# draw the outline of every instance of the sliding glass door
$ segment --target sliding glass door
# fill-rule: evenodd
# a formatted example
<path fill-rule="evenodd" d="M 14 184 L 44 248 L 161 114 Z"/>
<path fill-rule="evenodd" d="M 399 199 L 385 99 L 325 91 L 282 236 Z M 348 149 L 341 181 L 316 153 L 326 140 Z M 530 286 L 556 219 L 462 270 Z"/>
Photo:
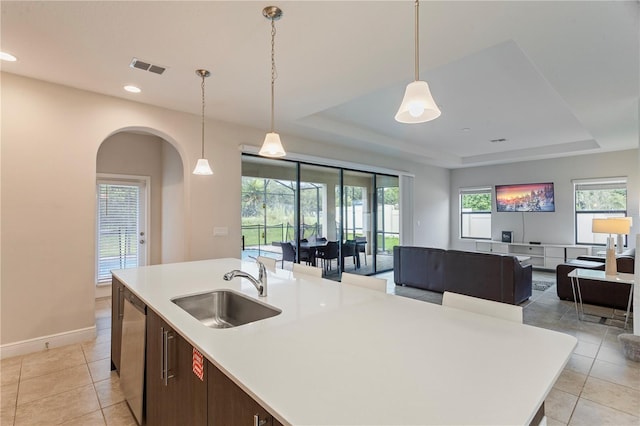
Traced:
<path fill-rule="evenodd" d="M 375 189 L 375 174 L 349 170 L 343 170 L 343 219 L 344 241 L 346 254 L 345 261 L 345 271 L 358 274 L 367 275 L 375 272 L 375 264 L 370 260 L 373 246 L 372 231 L 372 217 Z"/>
<path fill-rule="evenodd" d="M 243 256 L 263 256 L 281 258 L 281 250 L 280 241 L 294 240 L 297 227 L 296 223 L 297 183 L 297 168 L 295 163 L 285 162 L 255 157 L 243 157 L 242 170 L 242 232 Z"/>
<path fill-rule="evenodd" d="M 293 261 L 303 261 L 323 269 L 324 277 L 339 280 L 342 271 L 366 275 L 393 269 L 393 247 L 399 243 L 399 210 L 398 177 L 293 161 L 268 159 L 249 155 L 242 155 L 242 223 L 243 257 L 262 255 L 286 260 L 281 264 L 286 268 L 290 268 Z M 282 246 L 290 243 L 295 251 L 295 260 L 283 253 Z"/>
<path fill-rule="evenodd" d="M 398 177 L 378 174 L 376 177 L 376 202 L 377 210 L 376 233 L 376 269 L 379 271 L 393 269 L 393 248 L 399 244 L 400 234 L 400 216 L 399 181 Z"/>

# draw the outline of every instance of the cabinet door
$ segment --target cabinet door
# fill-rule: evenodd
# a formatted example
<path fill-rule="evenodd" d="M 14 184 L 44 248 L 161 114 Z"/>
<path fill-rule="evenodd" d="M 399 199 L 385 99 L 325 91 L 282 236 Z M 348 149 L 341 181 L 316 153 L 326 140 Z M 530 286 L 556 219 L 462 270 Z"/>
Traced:
<path fill-rule="evenodd" d="M 589 255 L 590 247 L 569 247 L 567 248 L 566 249 L 566 259 L 569 260 L 575 259 L 579 256 L 587 256 Z"/>
<path fill-rule="evenodd" d="M 494 253 L 507 254 L 509 251 L 509 246 L 508 244 L 498 243 L 491 243 L 491 251 Z"/>
<path fill-rule="evenodd" d="M 149 309 L 147 315 L 146 387 L 146 424 L 151 425 L 207 425 L 207 366 L 205 362 L 203 381 L 193 373 L 193 347 L 170 327 L 154 312 Z"/>
<path fill-rule="evenodd" d="M 208 369 L 209 373 L 208 387 L 209 407 L 208 426 L 224 426 L 228 425 L 241 426 L 253 426 L 257 424 L 263 426 L 269 426 L 280 425 L 269 413 L 217 368 L 209 363 Z"/>
<path fill-rule="evenodd" d="M 111 331 L 111 369 L 115 370 L 119 373 L 120 369 L 121 349 L 122 327 L 122 321 L 124 310 L 123 302 L 124 304 L 124 285 L 114 277 L 112 279 L 112 308 Z"/>

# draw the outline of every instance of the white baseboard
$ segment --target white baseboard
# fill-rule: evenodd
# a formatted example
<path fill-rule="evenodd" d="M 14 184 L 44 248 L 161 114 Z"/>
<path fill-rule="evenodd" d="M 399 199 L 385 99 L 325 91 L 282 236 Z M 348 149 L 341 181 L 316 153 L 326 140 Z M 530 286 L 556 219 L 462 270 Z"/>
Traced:
<path fill-rule="evenodd" d="M 57 334 L 6 344 L 0 346 L 0 359 L 37 352 L 44 350 L 92 340 L 96 337 L 96 327 L 94 326 Z"/>

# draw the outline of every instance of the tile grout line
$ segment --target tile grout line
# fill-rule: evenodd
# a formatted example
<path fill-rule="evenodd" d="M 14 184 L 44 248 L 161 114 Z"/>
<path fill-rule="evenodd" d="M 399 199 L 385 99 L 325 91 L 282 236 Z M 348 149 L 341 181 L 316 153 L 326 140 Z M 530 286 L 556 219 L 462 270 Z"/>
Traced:
<path fill-rule="evenodd" d="M 606 361 L 597 359 L 601 349 L 607 346 L 603 346 L 604 340 L 609 331 L 609 325 L 607 330 L 600 343 L 597 351 L 589 369 L 588 373 L 586 374 L 585 385 L 589 378 L 592 377 L 599 380 L 602 380 L 615 385 L 624 387 L 628 389 L 634 390 L 638 390 L 606 379 L 601 379 L 594 376 L 591 376 L 591 372 L 595 364 L 596 360 L 610 364 L 615 365 L 619 365 Z M 579 394 L 568 421 L 567 425 L 569 425 L 575 413 L 578 404 L 581 399 L 591 402 L 611 410 L 613 410 L 623 414 L 638 417 L 633 414 L 627 412 L 601 403 L 582 396 L 585 386 L 583 385 Z"/>
<path fill-rule="evenodd" d="M 20 368 L 18 376 L 18 383 L 16 393 L 16 399 L 14 408 L 13 425 L 14 426 L 16 425 L 17 418 L 17 414 L 18 400 L 20 389 L 22 378 L 23 359 L 21 356 L 20 363 Z"/>
<path fill-rule="evenodd" d="M 583 394 L 586 383 L 589 378 L 594 365 L 598 354 L 602 345 L 602 340 L 601 340 L 596 353 L 594 356 L 593 360 L 586 375 L 585 381 L 580 391 L 577 399 L 575 404 L 574 405 L 568 420 L 567 424 L 568 426 L 571 422 L 575 413 L 578 404 L 582 398 L 582 394 Z M 584 398 L 587 400 L 589 399 Z"/>
<path fill-rule="evenodd" d="M 94 381 L 94 378 L 89 367 L 89 362 L 83 347 L 81 344 L 81 348 L 87 369 L 89 373 L 89 376 L 91 380 L 91 384 L 93 388 L 98 404 L 99 410 L 105 425 L 107 424 L 105 415 L 103 409 L 102 404 L 99 397 L 96 386 L 96 381 Z M 88 414 L 90 413 L 85 413 Z"/>

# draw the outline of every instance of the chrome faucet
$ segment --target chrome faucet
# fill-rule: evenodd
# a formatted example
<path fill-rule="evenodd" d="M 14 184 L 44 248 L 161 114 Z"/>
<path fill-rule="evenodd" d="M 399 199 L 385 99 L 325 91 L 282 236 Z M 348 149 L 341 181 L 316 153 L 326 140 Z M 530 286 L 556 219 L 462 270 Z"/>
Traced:
<path fill-rule="evenodd" d="M 257 279 L 248 273 L 241 270 L 233 270 L 224 274 L 223 278 L 225 281 L 229 281 L 236 277 L 245 278 L 249 280 L 256 288 L 258 292 L 259 297 L 267 297 L 267 273 L 266 268 L 264 264 L 258 260 L 254 258 L 255 259 L 259 269 L 258 277 Z"/>

